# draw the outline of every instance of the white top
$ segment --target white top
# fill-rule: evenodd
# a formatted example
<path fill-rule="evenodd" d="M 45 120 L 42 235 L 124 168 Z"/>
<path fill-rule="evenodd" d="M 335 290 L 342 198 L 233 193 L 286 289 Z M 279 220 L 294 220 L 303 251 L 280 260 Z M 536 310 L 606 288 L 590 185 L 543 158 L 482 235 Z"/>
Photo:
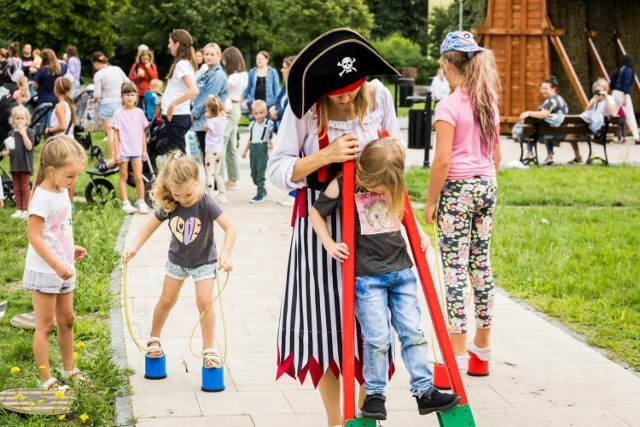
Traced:
<path fill-rule="evenodd" d="M 52 192 L 37 186 L 29 205 L 29 215 L 35 215 L 44 218 L 44 227 L 42 233 L 42 240 L 55 258 L 64 263 L 74 272 L 74 243 L 70 201 L 68 191 Z M 55 274 L 55 272 L 37 253 L 30 243 L 27 252 L 25 266 L 26 270 Z"/>
<path fill-rule="evenodd" d="M 65 134 L 73 137 L 74 131 L 74 125 L 69 126 L 71 119 L 71 110 L 70 106 L 67 101 L 64 102 L 65 110 L 65 121 L 64 125 L 65 131 L 60 132 L 57 134 Z M 52 113 L 50 121 L 50 127 L 56 127 L 60 124 L 57 116 L 54 109 L 53 115 Z M 66 130 L 68 126 L 68 131 Z"/>
<path fill-rule="evenodd" d="M 168 81 L 162 98 L 161 109 L 162 114 L 166 115 L 169 107 L 174 101 L 182 96 L 189 90 L 182 78 L 190 75 L 195 85 L 195 72 L 190 62 L 186 60 L 180 60 L 175 65 L 172 76 Z M 173 115 L 185 115 L 190 114 L 190 100 L 187 100 L 176 106 L 173 110 Z"/>
<path fill-rule="evenodd" d="M 289 104 L 286 109 L 279 127 L 273 152 L 269 160 L 267 168 L 267 176 L 276 187 L 287 190 L 306 187 L 306 178 L 296 182 L 290 180 L 296 160 L 306 154 L 313 154 L 319 150 L 319 145 L 317 133 L 317 118 L 313 107 L 299 121 L 294 115 Z M 375 86 L 375 109 L 363 117 L 363 128 L 357 118 L 348 121 L 334 120 L 329 120 L 328 138 L 330 142 L 341 135 L 351 132 L 358 136 L 361 149 L 369 142 L 379 138 L 378 131 L 388 130 L 389 134 L 401 141 L 403 140 L 395 112 L 393 100 L 390 92 L 380 81 L 374 80 L 369 83 Z"/>
<path fill-rule="evenodd" d="M 228 94 L 232 101 L 238 102 L 243 100 L 243 93 L 246 88 L 248 84 L 248 74 L 246 71 L 234 73 L 228 77 L 228 84 L 233 86 L 233 90 Z"/>
<path fill-rule="evenodd" d="M 593 109 L 604 116 L 605 116 L 609 115 L 608 110 L 608 106 L 611 105 L 616 106 L 616 104 L 615 100 L 613 96 L 607 94 L 604 99 L 598 102 L 594 105 Z M 615 113 L 613 114 L 617 115 L 618 113 L 618 109 L 614 108 Z"/>
<path fill-rule="evenodd" d="M 222 152 L 224 145 L 224 135 L 227 122 L 227 118 L 224 116 L 218 116 L 205 119 L 208 129 L 205 135 L 205 153 L 210 154 L 216 154 Z"/>
<path fill-rule="evenodd" d="M 110 65 L 96 72 L 93 82 L 94 86 L 94 97 L 100 100 L 101 104 L 121 102 L 121 88 L 124 83 L 129 82 L 128 78 L 121 68 Z"/>

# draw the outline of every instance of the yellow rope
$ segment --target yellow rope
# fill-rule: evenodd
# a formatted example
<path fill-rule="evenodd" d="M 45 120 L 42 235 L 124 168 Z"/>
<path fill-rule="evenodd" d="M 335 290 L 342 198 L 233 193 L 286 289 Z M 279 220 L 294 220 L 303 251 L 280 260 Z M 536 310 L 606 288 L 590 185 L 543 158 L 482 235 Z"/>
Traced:
<path fill-rule="evenodd" d="M 198 320 L 195 324 L 190 335 L 189 342 L 189 350 L 192 355 L 197 358 L 202 358 L 204 354 L 196 354 L 192 348 L 192 341 L 196 330 L 202 319 L 206 313 L 218 299 L 219 303 L 220 309 L 220 314 L 223 326 L 224 348 L 221 366 L 226 364 L 227 354 L 227 333 L 226 322 L 223 309 L 221 296 L 229 281 L 229 272 L 227 272 L 226 278 L 224 284 L 220 288 L 220 282 L 217 274 L 214 283 L 217 285 L 218 293 L 213 299 L 211 303 L 200 315 Z"/>
<path fill-rule="evenodd" d="M 128 265 L 125 261 L 123 264 L 121 283 L 121 291 L 122 303 L 124 312 L 125 320 L 129 334 L 138 350 L 142 352 L 146 352 L 148 348 L 142 347 L 136 339 L 133 333 L 129 315 L 127 299 L 127 285 Z"/>
<path fill-rule="evenodd" d="M 222 304 L 221 295 L 228 283 L 229 279 L 229 275 L 228 271 L 224 284 L 220 288 L 220 282 L 217 274 L 213 284 L 217 284 L 218 293 L 211 303 L 200 315 L 198 320 L 194 326 L 189 339 L 189 349 L 192 355 L 198 358 L 202 358 L 202 354 L 196 354 L 192 349 L 192 342 L 195 331 L 207 311 L 212 307 L 216 300 L 218 300 L 220 305 L 220 312 L 223 325 L 224 344 L 224 354 L 222 362 L 222 366 L 226 363 L 227 355 L 227 334 L 226 321 L 224 316 L 224 312 Z M 129 314 L 127 299 L 127 287 L 128 265 L 125 261 L 123 265 L 121 283 L 121 295 L 125 321 L 130 337 L 139 351 L 144 352 L 148 351 L 148 347 L 143 347 L 136 339 L 133 332 Z"/>

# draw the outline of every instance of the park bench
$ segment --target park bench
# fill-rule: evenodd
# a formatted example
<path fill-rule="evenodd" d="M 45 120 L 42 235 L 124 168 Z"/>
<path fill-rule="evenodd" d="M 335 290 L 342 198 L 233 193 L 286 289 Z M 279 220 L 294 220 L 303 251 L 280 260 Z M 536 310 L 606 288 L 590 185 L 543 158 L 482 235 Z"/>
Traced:
<path fill-rule="evenodd" d="M 557 127 L 553 127 L 543 119 L 538 119 L 531 117 L 526 117 L 523 124 L 517 124 L 519 127 L 518 137 L 514 136 L 514 140 L 520 143 L 520 161 L 525 164 L 533 163 L 537 165 L 539 164 L 537 148 L 538 143 L 544 144 L 543 136 L 560 136 L 565 138 L 554 142 L 586 142 L 590 150 L 585 164 L 591 164 L 595 162 L 600 162 L 608 166 L 607 146 L 613 139 L 610 135 L 616 133 L 618 127 L 619 117 L 605 117 L 605 121 L 600 131 L 595 134 L 589 129 L 589 124 L 584 121 L 579 115 L 566 115 L 562 124 Z M 533 159 L 525 159 L 526 146 L 527 142 L 534 142 Z M 603 157 L 593 156 L 592 144 L 598 144 L 603 146 Z"/>

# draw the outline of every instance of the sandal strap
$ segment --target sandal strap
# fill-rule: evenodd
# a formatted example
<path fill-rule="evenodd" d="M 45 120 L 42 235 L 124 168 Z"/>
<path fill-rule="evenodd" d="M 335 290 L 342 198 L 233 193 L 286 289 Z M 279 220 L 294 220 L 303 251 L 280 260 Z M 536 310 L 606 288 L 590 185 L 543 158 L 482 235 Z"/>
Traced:
<path fill-rule="evenodd" d="M 38 387 L 42 389 L 42 390 L 59 391 L 65 392 L 69 390 L 69 387 L 65 385 L 61 385 L 57 378 L 51 376 L 48 380 L 43 383 L 38 383 Z M 56 383 L 57 387 L 53 388 Z"/>
<path fill-rule="evenodd" d="M 202 356 L 205 362 L 206 361 L 211 362 L 214 366 L 218 367 L 222 365 L 222 358 L 220 354 L 213 348 L 207 348 L 202 351 Z"/>
<path fill-rule="evenodd" d="M 74 376 L 77 375 L 81 375 L 81 374 L 80 370 L 76 367 L 73 368 L 73 369 L 69 371 L 65 371 L 64 368 L 62 369 L 61 370 L 62 377 L 65 379 L 69 379 Z"/>

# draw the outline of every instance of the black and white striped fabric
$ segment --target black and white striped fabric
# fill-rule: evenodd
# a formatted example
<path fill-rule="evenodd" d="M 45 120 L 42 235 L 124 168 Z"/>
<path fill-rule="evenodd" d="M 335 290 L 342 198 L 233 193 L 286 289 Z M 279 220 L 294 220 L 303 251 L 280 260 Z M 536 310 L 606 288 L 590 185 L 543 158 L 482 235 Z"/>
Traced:
<path fill-rule="evenodd" d="M 289 258 L 286 284 L 284 291 L 280 319 L 278 343 L 279 357 L 279 376 L 285 372 L 294 378 L 299 378 L 302 383 L 308 372 L 315 386 L 323 373 L 329 368 L 341 370 L 342 350 L 341 318 L 342 300 L 342 267 L 324 249 L 320 240 L 316 235 L 308 218 L 298 218 L 294 226 Z M 326 218 L 331 235 L 337 241 L 341 241 L 340 209 L 333 214 Z M 307 188 L 306 204 L 308 213 L 321 192 Z M 359 360 L 360 334 L 356 333 L 355 357 Z"/>

